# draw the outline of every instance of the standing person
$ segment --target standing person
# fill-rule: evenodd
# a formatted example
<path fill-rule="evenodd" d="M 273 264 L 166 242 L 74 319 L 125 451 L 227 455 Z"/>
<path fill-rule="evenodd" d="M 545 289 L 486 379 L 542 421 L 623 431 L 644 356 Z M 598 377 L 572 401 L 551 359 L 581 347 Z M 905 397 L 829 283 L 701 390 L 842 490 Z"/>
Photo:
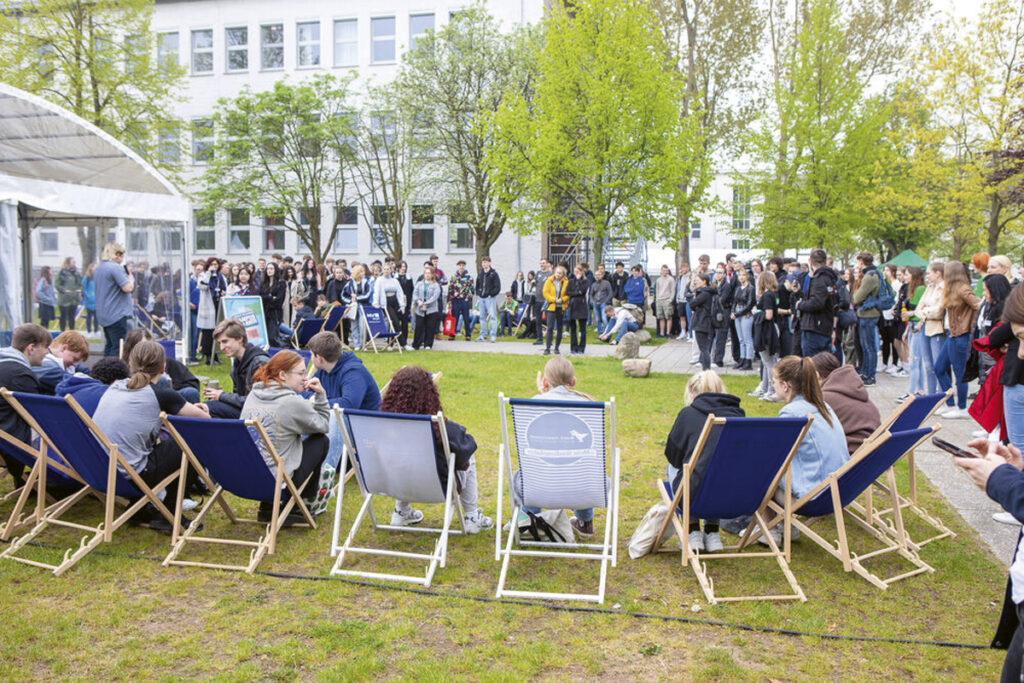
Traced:
<path fill-rule="evenodd" d="M 285 299 L 287 295 L 287 285 L 281 277 L 280 272 L 276 264 L 271 263 L 267 265 L 264 279 L 259 292 L 263 302 L 265 321 L 269 343 L 273 346 L 279 346 L 278 336 L 281 324 Z"/>
<path fill-rule="evenodd" d="M 754 355 L 753 326 L 753 311 L 756 301 L 755 288 L 750 280 L 750 276 L 747 270 L 741 267 L 736 274 L 737 282 L 733 292 L 733 303 L 730 317 L 736 329 L 740 348 L 740 362 L 736 369 L 743 370 L 753 370 L 752 364 Z"/>
<path fill-rule="evenodd" d="M 59 327 L 62 332 L 66 329 L 75 329 L 75 314 L 78 306 L 82 299 L 82 278 L 77 269 L 74 257 L 67 257 L 64 261 L 55 285 L 60 316 Z"/>
<path fill-rule="evenodd" d="M 985 275 L 982 282 L 983 301 L 979 309 L 975 332 L 972 340 L 987 336 L 1002 320 L 1004 305 L 1011 290 L 1011 286 L 1005 277 L 997 275 Z M 979 385 L 983 385 L 988 373 L 995 364 L 995 360 L 987 353 L 979 353 Z"/>
<path fill-rule="evenodd" d="M 630 276 L 625 270 L 624 263 L 618 260 L 614 267 L 615 269 L 610 278 L 610 283 L 613 290 L 612 306 L 618 308 L 626 302 L 625 285 Z"/>
<path fill-rule="evenodd" d="M 683 340 L 693 335 L 690 328 L 691 310 L 689 304 L 689 299 L 691 294 L 690 285 L 690 270 L 688 264 L 684 263 L 679 266 L 679 275 L 677 279 L 675 297 L 675 314 L 679 321 L 679 333 L 676 340 Z"/>
<path fill-rule="evenodd" d="M 613 297 L 613 289 L 611 284 L 605 276 L 606 272 L 602 264 L 595 272 L 595 281 L 591 284 L 588 295 L 593 312 L 594 325 L 597 335 L 603 334 L 608 326 L 609 321 L 604 312 L 606 307 L 612 303 Z"/>
<path fill-rule="evenodd" d="M 286 324 L 292 324 L 297 311 L 292 302 L 297 297 L 302 298 L 304 294 L 301 281 L 298 279 L 296 271 L 293 265 L 286 265 L 282 270 L 282 277 L 286 287 L 286 295 L 282 315 L 282 322 Z M 252 284 L 256 293 L 260 291 L 265 274 L 265 260 L 261 270 L 255 270 L 252 275 Z"/>
<path fill-rule="evenodd" d="M 85 324 L 87 333 L 91 333 L 100 330 L 96 320 L 96 293 L 94 275 L 96 264 L 91 262 L 86 269 L 82 281 L 82 304 L 85 310 Z"/>
<path fill-rule="evenodd" d="M 362 347 L 364 336 L 364 322 L 360 307 L 370 304 L 373 292 L 373 288 L 370 280 L 367 276 L 368 270 L 364 264 L 354 264 L 351 276 L 348 280 L 343 293 L 343 300 L 349 307 L 347 315 L 351 320 L 351 334 L 350 339 L 352 348 L 359 351 Z"/>
<path fill-rule="evenodd" d="M 373 306 L 386 311 L 390 325 L 394 331 L 398 331 L 401 318 L 404 314 L 407 303 L 404 292 L 398 280 L 393 275 L 393 266 L 391 262 L 383 263 L 381 276 L 374 282 Z"/>
<path fill-rule="evenodd" d="M 329 303 L 344 305 L 345 301 L 344 291 L 349 281 L 349 277 L 344 266 L 335 263 L 332 268 L 331 277 L 325 284 L 324 289 L 324 293 Z"/>
<path fill-rule="evenodd" d="M 888 373 L 896 377 L 907 377 L 909 373 L 909 347 L 906 340 L 906 323 L 902 320 L 901 313 L 910 294 L 906 282 L 906 267 L 897 268 L 890 265 L 885 268 L 896 291 L 896 303 L 889 313 L 887 319 L 884 313 L 883 317 L 891 323 L 893 337 L 892 342 L 894 357 Z"/>
<path fill-rule="evenodd" d="M 246 398 L 254 383 L 252 378 L 257 369 L 269 362 L 270 358 L 264 350 L 248 342 L 246 330 L 237 319 L 229 318 L 218 324 L 213 334 L 223 353 L 232 360 L 230 375 L 233 383 L 233 392 L 226 392 L 219 388 L 206 387 L 205 392 L 206 404 L 212 417 L 228 419 L 238 419 Z"/>
<path fill-rule="evenodd" d="M 822 249 L 815 249 L 810 252 L 809 263 L 811 274 L 806 297 L 798 302 L 797 306 L 800 316 L 801 352 L 803 356 L 809 357 L 823 350 L 830 350 L 835 343 L 836 291 L 836 273 L 826 265 L 826 252 Z"/>
<path fill-rule="evenodd" d="M 648 291 L 647 281 L 644 276 L 643 270 L 639 265 L 635 265 L 631 268 L 630 277 L 625 281 L 624 288 L 626 302 L 638 307 L 645 314 Z"/>
<path fill-rule="evenodd" d="M 131 295 L 135 288 L 135 279 L 122 264 L 125 253 L 124 247 L 114 241 L 104 246 L 101 262 L 94 271 L 97 303 L 96 312 L 98 324 L 104 329 L 105 343 L 104 356 L 118 356 L 120 343 L 127 334 L 129 321 L 133 315 L 132 299 Z"/>
<path fill-rule="evenodd" d="M 38 380 L 33 369 L 41 366 L 48 353 L 52 340 L 50 333 L 42 326 L 30 323 L 18 326 L 12 331 L 12 346 L 0 349 L 0 386 L 14 392 L 37 394 L 41 392 Z M 30 426 L 22 420 L 7 401 L 0 397 L 0 430 L 25 443 L 31 443 L 32 433 Z M 0 456 L 13 480 L 15 489 L 23 484 L 24 464 L 0 450 Z"/>
<path fill-rule="evenodd" d="M 441 293 L 440 285 L 435 281 L 434 270 L 431 266 L 425 266 L 422 280 L 416 283 L 413 294 L 412 305 L 416 320 L 413 345 L 413 349 L 432 349 L 437 320 L 440 316 L 440 310 L 439 301 Z"/>
<path fill-rule="evenodd" d="M 586 346 L 586 331 L 588 315 L 586 296 L 590 286 L 583 265 L 578 263 L 574 268 L 573 277 L 569 279 L 567 287 L 569 298 L 568 308 L 570 331 L 570 355 L 584 355 Z"/>
<path fill-rule="evenodd" d="M 944 262 L 934 262 L 928 265 L 925 275 L 927 286 L 917 308 L 918 314 L 924 321 L 925 344 L 923 357 L 927 390 L 928 394 L 935 394 L 938 388 L 938 380 L 934 367 L 946 337 L 944 297 Z"/>
<path fill-rule="evenodd" d="M 779 256 L 774 256 L 769 260 L 767 271 L 775 276 L 777 281 L 778 310 L 777 323 L 779 334 L 779 358 L 798 352 L 792 349 L 792 340 L 790 326 L 792 309 L 789 289 L 786 286 L 786 272 L 783 258 Z"/>
<path fill-rule="evenodd" d="M 550 262 L 546 259 L 541 258 L 539 265 L 539 269 L 536 274 L 536 287 L 534 309 L 534 317 L 536 328 L 536 339 L 532 345 L 542 345 L 544 342 L 544 329 L 546 302 L 544 298 L 544 290 L 547 280 L 552 276 L 553 272 Z"/>
<path fill-rule="evenodd" d="M 775 398 L 772 391 L 772 372 L 780 354 L 780 336 L 777 325 L 778 311 L 778 281 L 774 273 L 765 270 L 757 279 L 757 310 L 753 322 L 754 348 L 761 358 L 760 381 L 758 387 L 749 395 L 771 401 Z"/>
<path fill-rule="evenodd" d="M 676 293 L 676 281 L 667 265 L 663 265 L 655 286 L 655 315 L 658 327 L 657 333 L 659 337 L 670 337 L 671 323 L 675 312 L 674 307 L 674 301 Z"/>
<path fill-rule="evenodd" d="M 857 306 L 858 332 L 862 357 L 862 375 L 865 386 L 872 386 L 876 384 L 876 373 L 878 358 L 878 326 L 881 315 L 879 303 L 882 296 L 882 288 L 881 275 L 873 264 L 874 256 L 868 252 L 861 252 L 857 258 L 861 273 L 860 283 L 853 297 L 853 304 Z"/>
<path fill-rule="evenodd" d="M 226 284 L 223 277 L 220 273 L 221 263 L 217 257 L 210 257 L 205 264 L 205 268 L 198 278 L 199 300 L 196 324 L 200 334 L 200 354 L 205 357 L 205 362 L 210 365 L 220 364 L 214 348 L 214 330 L 217 325 L 217 318 L 220 300 L 226 289 Z"/>
<path fill-rule="evenodd" d="M 925 292 L 924 272 L 922 268 L 910 266 L 906 269 L 905 276 L 907 296 L 901 311 L 901 318 L 905 321 L 907 338 L 909 345 L 909 376 L 908 391 L 895 400 L 900 403 L 914 395 L 922 395 L 926 389 L 925 357 L 927 341 L 925 336 L 923 319 L 917 315 L 917 308 Z"/>
<path fill-rule="evenodd" d="M 713 336 L 712 353 L 712 364 L 718 367 L 725 367 L 724 362 L 725 347 L 729 337 L 729 309 L 724 305 L 723 289 L 731 302 L 731 292 L 724 266 L 720 264 L 715 269 L 710 284 L 715 291 L 711 301 L 710 318 Z"/>
<path fill-rule="evenodd" d="M 474 279 L 466 269 L 466 263 L 464 259 L 458 259 L 457 268 L 450 281 L 447 297 L 447 310 L 456 321 L 455 334 L 449 336 L 449 340 L 453 340 L 460 329 L 464 331 L 464 337 L 467 342 L 471 339 L 470 317 L 469 311 L 473 300 L 474 290 Z"/>
<path fill-rule="evenodd" d="M 260 290 L 251 281 L 252 277 L 251 272 L 246 268 L 241 268 L 238 273 L 233 296 L 251 296 L 258 295 Z M 288 308 L 290 311 L 290 302 L 288 302 Z"/>
<path fill-rule="evenodd" d="M 706 371 L 711 368 L 711 357 L 714 328 L 712 324 L 713 305 L 717 292 L 715 288 L 711 286 L 706 272 L 699 271 L 694 273 L 691 277 L 694 289 L 694 295 L 690 305 L 692 309 L 691 326 L 699 352 L 699 357 L 702 370 Z"/>
<path fill-rule="evenodd" d="M 960 419 L 969 417 L 966 411 L 968 384 L 963 378 L 969 353 L 970 335 L 981 300 L 973 294 L 967 271 L 959 261 L 948 261 L 944 268 L 944 305 L 948 322 L 948 334 L 934 362 L 934 369 L 941 391 L 947 391 L 955 380 L 956 386 L 956 404 L 951 396 L 947 404 L 948 408 L 937 413 L 938 416 L 950 419 Z"/>
<path fill-rule="evenodd" d="M 407 350 L 412 350 L 408 337 L 410 319 L 412 307 L 411 304 L 414 283 L 408 275 L 408 263 L 403 260 L 398 262 L 398 273 L 396 278 L 403 293 L 407 304 L 401 314 L 399 324 L 399 344 Z"/>
<path fill-rule="evenodd" d="M 500 279 L 497 272 L 491 268 L 491 260 L 489 256 L 484 256 L 481 260 L 482 269 L 478 275 L 476 285 L 476 292 L 479 298 L 479 304 L 481 315 L 481 330 L 476 342 L 483 342 L 489 330 L 490 341 L 495 344 L 497 333 L 498 321 L 496 297 L 501 293 Z"/>
<path fill-rule="evenodd" d="M 554 352 L 557 356 L 560 352 L 559 348 L 563 333 L 563 314 L 569 300 L 568 283 L 566 276 L 566 266 L 560 263 L 554 270 L 554 275 L 546 280 L 543 290 L 543 295 L 547 304 L 545 314 L 547 326 L 544 355 L 551 355 L 552 337 L 555 333 L 555 341 Z"/>
<path fill-rule="evenodd" d="M 526 295 L 526 280 L 523 271 L 517 271 L 515 279 L 512 283 L 511 290 L 514 300 L 518 303 L 524 303 Z"/>
<path fill-rule="evenodd" d="M 536 318 L 536 313 L 538 292 L 536 276 L 534 271 L 528 271 L 525 278 L 523 304 L 525 308 L 525 312 L 522 320 L 525 326 L 525 335 L 520 336 L 529 336 L 536 337 L 536 327 L 539 326 L 539 322 Z"/>
<path fill-rule="evenodd" d="M 44 328 L 49 328 L 50 324 L 55 318 L 56 295 L 52 281 L 52 269 L 48 266 L 42 266 L 40 270 L 39 276 L 36 281 L 35 292 L 35 297 L 38 304 L 38 310 L 40 323 Z"/>
<path fill-rule="evenodd" d="M 203 273 L 204 267 L 203 261 L 197 260 L 192 262 L 193 272 L 189 279 L 189 295 L 188 304 L 190 324 L 186 341 L 186 352 L 187 362 L 192 363 L 198 362 L 197 351 L 200 338 L 200 332 L 197 326 L 198 312 L 200 301 L 199 279 Z"/>

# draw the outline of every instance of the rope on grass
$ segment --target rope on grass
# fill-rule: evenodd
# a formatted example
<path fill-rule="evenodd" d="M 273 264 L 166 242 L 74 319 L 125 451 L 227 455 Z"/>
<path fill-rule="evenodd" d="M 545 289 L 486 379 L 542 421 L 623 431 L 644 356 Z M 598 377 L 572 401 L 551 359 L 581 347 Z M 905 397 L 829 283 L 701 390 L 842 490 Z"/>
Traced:
<path fill-rule="evenodd" d="M 685 616 L 657 614 L 609 608 L 559 604 L 536 601 L 502 598 L 379 583 L 333 576 L 312 575 L 256 570 L 254 574 L 279 579 L 314 581 L 334 581 L 371 588 L 404 592 L 435 597 L 453 598 L 484 603 L 504 604 L 544 608 L 553 611 L 630 616 L 636 618 L 708 626 L 795 637 L 808 637 L 836 641 L 938 646 L 947 648 L 980 650 L 989 649 L 988 645 L 947 641 L 819 633 L 766 626 L 759 626 Z M 162 562 L 161 558 L 96 550 L 90 554 L 157 562 Z M 29 546 L 60 549 L 60 546 L 30 541 Z"/>

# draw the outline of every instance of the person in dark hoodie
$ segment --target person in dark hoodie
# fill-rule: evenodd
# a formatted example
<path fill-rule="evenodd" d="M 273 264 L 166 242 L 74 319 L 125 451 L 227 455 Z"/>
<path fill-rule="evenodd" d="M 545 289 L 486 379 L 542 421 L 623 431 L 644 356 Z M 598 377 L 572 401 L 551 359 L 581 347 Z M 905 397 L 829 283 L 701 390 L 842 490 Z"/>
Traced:
<path fill-rule="evenodd" d="M 37 324 L 29 323 L 18 326 L 12 332 L 12 346 L 0 349 L 0 386 L 11 391 L 36 394 L 40 393 L 40 387 L 33 368 L 39 366 L 48 353 L 52 338 L 47 329 Z M 5 400 L 0 397 L 0 429 L 25 443 L 29 443 L 31 438 L 31 429 Z M 14 480 L 15 489 L 23 484 L 24 465 L 5 453 L 0 453 L 9 473 Z"/>
<path fill-rule="evenodd" d="M 130 370 L 126 362 L 116 357 L 103 357 L 90 368 L 90 375 L 79 373 L 67 375 L 56 387 L 55 395 L 59 397 L 71 395 L 88 414 L 92 416 L 108 386 L 118 380 L 130 378 Z"/>
<path fill-rule="evenodd" d="M 821 383 L 821 389 L 826 404 L 832 408 L 842 425 L 846 438 L 849 453 L 854 453 L 860 446 L 880 425 L 880 415 L 878 409 L 869 398 L 866 388 L 853 365 L 840 365 L 836 356 L 829 352 L 820 352 L 811 358 Z"/>
<path fill-rule="evenodd" d="M 810 357 L 821 351 L 828 351 L 834 344 L 836 309 L 836 284 L 837 276 L 834 270 L 826 265 L 826 252 L 822 249 L 813 249 L 810 254 L 809 261 L 811 276 L 806 297 L 802 298 L 797 305 L 800 315 L 801 351 L 803 356 Z"/>
<path fill-rule="evenodd" d="M 711 368 L 711 353 L 714 334 L 711 318 L 713 301 L 717 293 L 716 289 L 710 286 L 707 272 L 694 272 L 692 278 L 694 282 L 694 295 L 690 305 L 692 312 L 690 327 L 694 334 L 699 351 L 700 365 L 705 372 Z"/>
<path fill-rule="evenodd" d="M 231 375 L 234 392 L 226 392 L 221 389 L 206 387 L 205 396 L 211 417 L 225 419 L 238 419 L 247 396 L 253 384 L 252 376 L 257 369 L 269 362 L 270 358 L 264 350 L 248 343 L 245 327 L 237 319 L 229 318 L 219 323 L 214 331 L 214 337 L 219 345 L 221 352 L 232 359 Z"/>
<path fill-rule="evenodd" d="M 692 376 L 687 383 L 684 396 L 687 404 L 678 414 L 666 442 L 665 456 L 668 461 L 666 472 L 676 491 L 680 484 L 682 469 L 690 460 L 709 415 L 713 413 L 717 417 L 745 417 L 745 411 L 740 406 L 740 397 L 726 393 L 724 384 L 719 375 L 712 370 L 705 370 Z M 702 532 L 699 519 L 690 518 L 689 545 L 696 551 L 717 552 L 724 548 L 719 533 L 719 520 L 704 519 L 704 527 Z M 690 478 L 690 495 L 696 495 L 707 467 L 707 460 L 703 458 L 696 463 Z M 703 452 L 705 456 L 714 452 L 715 443 L 708 441 Z"/>

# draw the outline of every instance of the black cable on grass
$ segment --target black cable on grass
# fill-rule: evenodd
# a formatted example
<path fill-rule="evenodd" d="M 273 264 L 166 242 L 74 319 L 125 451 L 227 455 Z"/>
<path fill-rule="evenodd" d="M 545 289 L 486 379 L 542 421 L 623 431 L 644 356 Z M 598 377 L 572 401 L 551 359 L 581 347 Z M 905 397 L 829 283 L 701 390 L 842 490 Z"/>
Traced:
<path fill-rule="evenodd" d="M 709 626 L 796 637 L 808 637 L 839 641 L 917 645 L 928 645 L 948 648 L 981 650 L 990 649 L 988 645 L 944 641 L 818 633 L 764 626 L 757 626 L 683 616 L 656 614 L 608 608 L 558 604 L 534 601 L 470 595 L 460 593 L 378 583 L 342 577 L 295 574 L 256 570 L 253 574 L 280 579 L 315 581 L 336 581 L 358 586 L 412 593 L 426 596 L 453 598 L 486 603 L 516 605 L 543 608 L 554 611 L 630 616 L 636 618 Z M 97 550 L 90 554 L 158 562 L 162 562 L 160 558 Z M 35 542 L 27 543 L 37 547 L 62 549 L 58 546 Z"/>

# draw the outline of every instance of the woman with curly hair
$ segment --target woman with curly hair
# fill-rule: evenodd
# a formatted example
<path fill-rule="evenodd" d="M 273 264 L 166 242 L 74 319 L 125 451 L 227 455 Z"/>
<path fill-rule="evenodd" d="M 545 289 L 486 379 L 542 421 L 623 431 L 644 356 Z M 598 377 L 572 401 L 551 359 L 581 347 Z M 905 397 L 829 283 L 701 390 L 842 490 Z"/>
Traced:
<path fill-rule="evenodd" d="M 446 417 L 445 428 L 450 450 L 455 458 L 456 482 L 463 510 L 463 525 L 466 533 L 475 534 L 493 527 L 493 521 L 484 515 L 478 504 L 476 468 L 474 454 L 477 448 L 475 440 L 462 426 Z M 381 412 L 427 415 L 434 415 L 442 411 L 438 390 L 429 373 L 421 367 L 409 366 L 397 371 L 391 380 L 380 407 Z M 397 526 L 416 524 L 423 519 L 423 514 L 404 501 L 397 500 L 390 524 Z M 441 485 L 446 488 L 448 468 L 440 447 L 438 451 L 438 470 L 441 475 Z M 440 434 L 435 424 L 434 438 L 438 447 L 442 443 Z"/>

